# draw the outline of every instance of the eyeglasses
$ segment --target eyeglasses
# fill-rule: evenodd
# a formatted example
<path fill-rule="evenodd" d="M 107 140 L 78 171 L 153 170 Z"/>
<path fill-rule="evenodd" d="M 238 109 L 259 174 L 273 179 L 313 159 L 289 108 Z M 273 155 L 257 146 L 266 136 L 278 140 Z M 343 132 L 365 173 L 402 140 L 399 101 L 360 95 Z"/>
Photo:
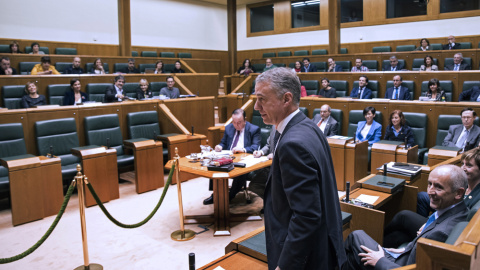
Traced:
<path fill-rule="evenodd" d="M 467 120 L 471 119 L 474 117 L 467 116 L 463 116 L 460 118 Z"/>

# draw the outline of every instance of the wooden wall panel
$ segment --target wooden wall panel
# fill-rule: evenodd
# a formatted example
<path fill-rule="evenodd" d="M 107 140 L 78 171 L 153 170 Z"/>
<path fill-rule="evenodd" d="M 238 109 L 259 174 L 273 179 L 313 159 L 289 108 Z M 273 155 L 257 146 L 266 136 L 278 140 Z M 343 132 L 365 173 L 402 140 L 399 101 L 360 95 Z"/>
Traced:
<path fill-rule="evenodd" d="M 214 97 L 203 97 L 201 98 L 183 99 L 165 100 L 164 103 L 189 131 L 191 130 L 191 126 L 194 126 L 194 132 L 197 133 L 207 135 L 208 133 L 208 127 L 215 126 L 214 117 L 214 113 L 213 109 L 214 105 Z M 178 129 L 174 127 L 172 123 L 166 123 L 162 122 L 162 133 L 179 133 Z"/>

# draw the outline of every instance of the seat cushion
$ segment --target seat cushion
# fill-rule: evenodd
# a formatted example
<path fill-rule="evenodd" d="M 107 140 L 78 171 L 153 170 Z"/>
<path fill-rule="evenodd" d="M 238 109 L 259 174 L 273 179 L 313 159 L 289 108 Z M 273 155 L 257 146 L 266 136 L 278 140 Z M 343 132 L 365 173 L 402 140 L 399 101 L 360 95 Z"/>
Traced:
<path fill-rule="evenodd" d="M 376 46 L 378 47 L 373 47 L 372 52 L 391 52 L 391 47 L 389 46 Z"/>
<path fill-rule="evenodd" d="M 158 120 L 158 116 L 157 111 L 146 111 L 142 112 L 136 112 L 127 114 L 127 124 L 129 136 L 130 139 L 135 139 L 142 138 L 153 139 L 157 136 L 161 134 Z"/>
<path fill-rule="evenodd" d="M 117 158 L 117 165 L 119 168 L 122 167 L 129 166 L 134 164 L 134 156 L 132 155 L 118 155 Z"/>
<path fill-rule="evenodd" d="M 312 50 L 312 55 L 324 55 L 328 54 L 328 51 L 325 49 L 319 49 L 317 50 Z"/>
<path fill-rule="evenodd" d="M 144 57 L 157 57 L 157 52 L 155 51 L 142 51 L 141 56 Z"/>
<path fill-rule="evenodd" d="M 276 53 L 274 52 L 266 52 L 268 53 L 263 53 L 262 58 L 276 57 Z"/>
<path fill-rule="evenodd" d="M 160 57 L 171 58 L 175 58 L 175 53 L 173 52 L 161 52 Z"/>
<path fill-rule="evenodd" d="M 55 50 L 55 54 L 70 55 L 77 55 L 77 49 L 75 48 L 56 48 Z"/>
<path fill-rule="evenodd" d="M 192 54 L 190 53 L 184 52 L 180 52 L 176 55 L 178 55 L 178 58 L 192 58 Z"/>

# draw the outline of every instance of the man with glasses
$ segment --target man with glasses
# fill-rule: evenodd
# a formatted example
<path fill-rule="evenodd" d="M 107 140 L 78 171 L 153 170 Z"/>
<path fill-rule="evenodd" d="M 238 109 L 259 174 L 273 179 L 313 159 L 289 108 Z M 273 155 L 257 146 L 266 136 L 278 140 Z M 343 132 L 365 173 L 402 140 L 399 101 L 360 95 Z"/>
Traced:
<path fill-rule="evenodd" d="M 412 100 L 409 89 L 406 87 L 401 85 L 403 80 L 401 76 L 396 74 L 393 78 L 393 82 L 394 86 L 387 89 L 386 93 L 384 98 L 388 99 L 397 100 Z"/>
<path fill-rule="evenodd" d="M 471 66 L 467 63 L 464 63 L 463 60 L 463 54 L 461 53 L 456 53 L 454 56 L 453 60 L 453 64 L 447 65 L 444 68 L 444 70 L 458 71 L 463 70 L 471 70 Z"/>
<path fill-rule="evenodd" d="M 266 61 L 266 65 L 263 71 L 264 72 L 277 67 L 276 65 L 273 65 L 272 60 L 269 58 L 267 58 Z"/>
<path fill-rule="evenodd" d="M 464 108 L 460 113 L 462 121 L 462 124 L 454 125 L 450 126 L 448 133 L 441 145 L 451 147 L 456 147 L 462 149 L 466 151 L 478 146 L 480 142 L 480 127 L 474 125 L 474 121 L 476 117 L 476 112 L 471 108 Z"/>
<path fill-rule="evenodd" d="M 404 69 L 404 66 L 400 63 L 396 57 L 397 56 L 391 56 L 389 60 L 390 62 L 390 64 L 386 65 L 383 69 L 383 71 L 400 71 Z"/>
<path fill-rule="evenodd" d="M 461 44 L 457 43 L 455 43 L 455 37 L 452 35 L 451 34 L 448 38 L 448 44 L 443 45 L 443 50 L 461 49 Z"/>

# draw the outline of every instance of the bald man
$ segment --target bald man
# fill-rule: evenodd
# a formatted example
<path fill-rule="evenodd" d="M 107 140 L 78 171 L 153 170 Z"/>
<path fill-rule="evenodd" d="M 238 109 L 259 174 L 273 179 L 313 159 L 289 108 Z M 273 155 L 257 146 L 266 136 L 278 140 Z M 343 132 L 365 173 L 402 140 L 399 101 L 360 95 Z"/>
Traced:
<path fill-rule="evenodd" d="M 338 134 L 338 130 L 339 124 L 332 116 L 331 118 L 331 108 L 329 105 L 325 104 L 320 108 L 320 113 L 314 116 L 313 121 L 320 129 L 324 134 L 327 137 L 331 136 L 336 135 Z"/>

